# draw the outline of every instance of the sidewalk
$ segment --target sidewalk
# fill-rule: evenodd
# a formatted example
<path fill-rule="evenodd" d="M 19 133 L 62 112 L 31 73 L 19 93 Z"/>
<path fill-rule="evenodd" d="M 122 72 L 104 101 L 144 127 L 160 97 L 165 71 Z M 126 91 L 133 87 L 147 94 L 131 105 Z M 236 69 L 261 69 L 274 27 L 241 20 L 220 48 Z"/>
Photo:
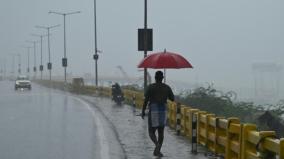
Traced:
<path fill-rule="evenodd" d="M 154 145 L 151 141 L 148 135 L 147 128 L 147 117 L 143 120 L 136 114 L 140 114 L 141 110 L 137 109 L 136 112 L 131 106 L 125 105 L 119 106 L 110 100 L 106 98 L 93 97 L 87 96 L 80 96 L 85 100 L 89 102 L 101 111 L 110 122 L 117 133 L 118 139 L 122 146 L 128 159 L 146 159 L 157 158 L 152 155 L 154 149 Z M 191 153 L 191 145 L 189 140 L 184 137 L 174 135 L 176 134 L 173 130 L 166 127 L 165 131 L 165 135 L 164 144 L 161 151 L 164 155 L 163 159 L 201 159 L 206 158 L 203 154 L 193 155 Z"/>

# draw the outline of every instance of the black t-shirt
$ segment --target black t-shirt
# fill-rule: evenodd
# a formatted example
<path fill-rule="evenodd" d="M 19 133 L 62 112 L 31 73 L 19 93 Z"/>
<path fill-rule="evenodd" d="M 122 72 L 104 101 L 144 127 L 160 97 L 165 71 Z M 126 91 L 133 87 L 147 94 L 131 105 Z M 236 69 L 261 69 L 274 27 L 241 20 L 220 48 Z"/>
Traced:
<path fill-rule="evenodd" d="M 167 99 L 174 101 L 174 95 L 171 88 L 167 85 L 163 83 L 153 83 L 148 86 L 147 89 L 145 93 L 145 100 L 150 102 L 151 103 L 163 104 L 167 103 Z"/>

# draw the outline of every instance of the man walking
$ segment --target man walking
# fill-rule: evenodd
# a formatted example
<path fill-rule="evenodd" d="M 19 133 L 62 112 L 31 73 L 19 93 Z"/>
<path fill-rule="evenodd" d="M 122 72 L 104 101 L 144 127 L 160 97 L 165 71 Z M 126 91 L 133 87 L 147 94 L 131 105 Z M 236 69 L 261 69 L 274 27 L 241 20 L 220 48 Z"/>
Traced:
<path fill-rule="evenodd" d="M 155 145 L 155 148 L 153 154 L 154 156 L 163 157 L 163 155 L 161 152 L 161 148 L 163 143 L 164 135 L 164 129 L 166 122 L 166 109 L 167 99 L 174 101 L 174 96 L 171 88 L 167 85 L 163 83 L 162 84 L 163 76 L 163 72 L 159 71 L 158 70 L 155 74 L 155 78 L 156 82 L 154 84 L 150 84 L 147 89 L 144 95 L 145 97 L 141 115 L 143 119 L 144 119 L 146 107 L 149 105 L 148 126 L 148 132 L 151 139 Z M 157 130 L 158 132 L 158 140 L 155 133 Z"/>

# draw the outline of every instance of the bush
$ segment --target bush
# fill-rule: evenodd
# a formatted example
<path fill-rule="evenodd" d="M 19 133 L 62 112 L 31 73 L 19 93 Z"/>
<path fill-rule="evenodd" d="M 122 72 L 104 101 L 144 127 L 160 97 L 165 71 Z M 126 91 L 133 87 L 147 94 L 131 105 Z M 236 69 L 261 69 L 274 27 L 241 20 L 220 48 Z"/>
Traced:
<path fill-rule="evenodd" d="M 238 102 L 234 103 L 233 100 L 235 100 L 237 96 L 237 94 L 236 93 L 232 91 L 224 93 L 224 92 L 217 90 L 212 86 L 214 85 L 210 85 L 206 88 L 202 87 L 197 88 L 191 92 L 188 92 L 188 94 L 182 97 L 179 96 L 177 97 L 180 102 L 198 109 L 212 113 L 216 114 L 217 116 L 230 117 L 237 117 L 243 121 L 256 122 L 254 119 L 256 112 L 261 112 L 252 104 L 254 103 L 246 102 Z"/>

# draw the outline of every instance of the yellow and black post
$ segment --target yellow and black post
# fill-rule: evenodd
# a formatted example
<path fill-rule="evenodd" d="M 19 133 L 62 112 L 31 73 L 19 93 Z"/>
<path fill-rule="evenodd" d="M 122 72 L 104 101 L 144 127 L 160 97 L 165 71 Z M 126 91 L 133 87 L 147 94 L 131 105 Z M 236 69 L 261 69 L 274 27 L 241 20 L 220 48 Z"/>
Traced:
<path fill-rule="evenodd" d="M 132 102 L 134 109 L 136 106 L 136 97 L 134 93 L 132 98 L 133 104 Z"/>
<path fill-rule="evenodd" d="M 177 135 L 180 135 L 181 129 L 181 104 L 179 103 L 177 103 L 177 108 L 176 113 L 177 111 L 176 118 L 176 127 Z"/>
<path fill-rule="evenodd" d="M 191 153 L 196 154 L 197 154 L 197 116 L 195 112 L 192 112 L 191 116 L 192 118 L 192 124 L 191 122 L 192 126 L 192 131 L 191 135 L 192 133 L 191 138 L 192 148 Z"/>

